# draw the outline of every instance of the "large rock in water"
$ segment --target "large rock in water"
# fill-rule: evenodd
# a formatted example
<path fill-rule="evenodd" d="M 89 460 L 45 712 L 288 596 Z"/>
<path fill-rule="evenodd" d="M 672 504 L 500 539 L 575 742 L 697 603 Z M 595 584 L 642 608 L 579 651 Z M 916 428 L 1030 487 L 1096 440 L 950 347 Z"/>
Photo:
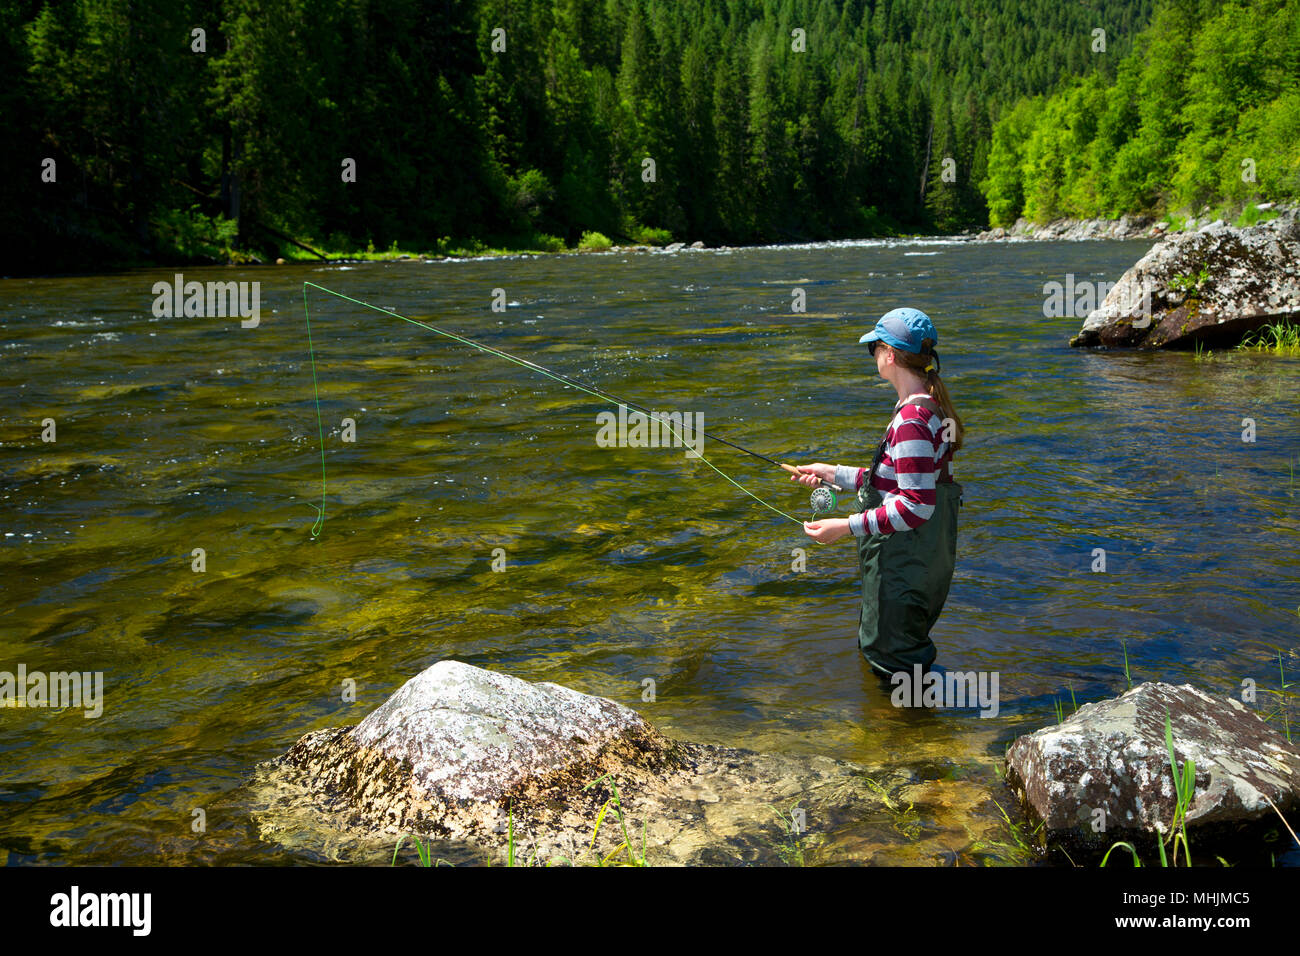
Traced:
<path fill-rule="evenodd" d="M 1235 345 L 1247 334 L 1273 322 L 1300 320 L 1300 221 L 1291 214 L 1257 226 L 1237 229 L 1216 221 L 1195 232 L 1180 232 L 1164 238 L 1118 280 L 1099 307 L 1090 313 L 1071 346 L 1170 348 Z"/>
<path fill-rule="evenodd" d="M 1300 805 L 1300 751 L 1239 701 L 1213 696 L 1190 686 L 1146 682 L 1116 698 L 1085 705 L 1064 722 L 1018 738 L 1007 753 L 1008 778 L 1047 828 L 1049 837 L 1073 846 L 1104 847 L 1134 834 L 1168 830 L 1177 802 L 1165 736 L 1165 719 L 1168 712 L 1179 770 L 1190 757 L 1195 763 L 1195 794 L 1187 816 L 1188 830 L 1276 818 L 1267 798 L 1283 813 Z M 1105 812 L 1105 830 L 1094 831 L 1098 808 Z"/>
<path fill-rule="evenodd" d="M 585 695 L 553 683 L 535 684 L 454 661 L 441 661 L 410 680 L 357 726 L 309 733 L 286 754 L 285 761 L 311 773 L 316 786 L 348 801 L 358 815 L 372 825 L 458 836 L 502 831 L 515 804 L 521 814 L 562 794 L 568 795 L 608 772 L 619 770 L 666 771 L 683 762 L 669 741 L 632 710 L 606 699 Z"/>
<path fill-rule="evenodd" d="M 1003 828 L 988 788 L 918 748 L 911 766 L 867 767 L 823 756 L 761 753 L 670 739 L 625 706 L 550 683 L 534 684 L 457 662 L 441 661 L 409 681 L 358 725 L 308 733 L 280 758 L 258 766 L 239 805 L 247 807 L 261 838 L 302 859 L 388 864 L 399 835 L 437 838 L 435 856 L 468 863 L 500 859 L 511 836 L 522 860 L 591 862 L 619 849 L 623 830 L 611 807 L 591 848 L 597 821 L 615 783 L 637 857 L 643 836 L 652 863 L 735 864 L 808 862 L 951 863 L 962 846 L 973 856 Z M 796 803 L 807 832 L 790 833 Z"/>

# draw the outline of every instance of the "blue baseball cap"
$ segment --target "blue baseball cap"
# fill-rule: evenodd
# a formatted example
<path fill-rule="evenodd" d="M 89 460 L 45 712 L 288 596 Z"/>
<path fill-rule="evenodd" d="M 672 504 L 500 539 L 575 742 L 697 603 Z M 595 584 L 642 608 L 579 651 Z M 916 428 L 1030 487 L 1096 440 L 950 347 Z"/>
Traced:
<path fill-rule="evenodd" d="M 922 341 L 930 338 L 932 346 L 937 344 L 937 332 L 931 320 L 926 314 L 915 308 L 904 307 L 892 310 L 881 317 L 877 322 L 873 330 L 862 335 L 859 340 L 859 344 L 882 341 L 891 346 L 909 352 L 918 354 L 922 353 Z"/>

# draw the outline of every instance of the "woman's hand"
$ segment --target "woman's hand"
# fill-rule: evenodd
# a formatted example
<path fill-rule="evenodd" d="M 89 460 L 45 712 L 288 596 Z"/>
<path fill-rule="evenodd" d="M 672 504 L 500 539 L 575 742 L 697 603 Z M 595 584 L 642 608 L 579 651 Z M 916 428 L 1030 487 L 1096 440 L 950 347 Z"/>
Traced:
<path fill-rule="evenodd" d="M 820 463 L 796 466 L 802 474 L 798 475 L 791 474 L 790 481 L 801 483 L 811 488 L 819 487 L 820 482 L 833 483 L 835 475 L 835 465 Z"/>
<path fill-rule="evenodd" d="M 850 534 L 849 522 L 847 518 L 830 518 L 803 523 L 805 533 L 819 543 L 824 544 L 832 543 Z"/>

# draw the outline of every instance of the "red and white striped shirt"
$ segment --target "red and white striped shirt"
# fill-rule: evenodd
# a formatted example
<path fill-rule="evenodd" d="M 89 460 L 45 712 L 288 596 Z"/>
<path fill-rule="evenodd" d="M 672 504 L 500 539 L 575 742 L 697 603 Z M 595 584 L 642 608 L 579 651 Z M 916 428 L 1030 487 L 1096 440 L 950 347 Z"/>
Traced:
<path fill-rule="evenodd" d="M 882 495 L 882 504 L 875 509 L 850 516 L 850 529 L 854 535 L 884 534 L 916 529 L 932 516 L 937 503 L 937 478 L 951 467 L 952 449 L 942 437 L 944 429 L 942 417 L 919 405 L 906 403 L 917 396 L 912 394 L 895 405 L 896 413 L 886 433 L 884 454 L 871 483 Z M 851 469 L 838 466 L 835 483 L 860 489 L 866 478 L 866 468 Z"/>

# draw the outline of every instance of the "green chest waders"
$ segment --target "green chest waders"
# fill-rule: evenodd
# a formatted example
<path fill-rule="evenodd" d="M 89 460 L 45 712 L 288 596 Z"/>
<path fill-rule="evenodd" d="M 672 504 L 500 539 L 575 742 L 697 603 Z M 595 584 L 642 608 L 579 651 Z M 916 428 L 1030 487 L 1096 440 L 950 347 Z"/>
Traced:
<path fill-rule="evenodd" d="M 867 534 L 856 540 L 862 581 L 862 600 L 858 641 L 860 650 L 875 670 L 884 673 L 909 670 L 916 664 L 928 669 L 938 652 L 928 636 L 946 601 L 954 571 L 958 515 L 963 490 L 945 469 L 938 479 L 936 508 L 930 518 L 918 528 L 889 534 Z M 870 483 L 884 453 L 883 439 L 857 498 L 863 511 L 880 507 L 883 497 Z M 937 405 L 928 401 L 912 402 L 937 411 Z"/>

